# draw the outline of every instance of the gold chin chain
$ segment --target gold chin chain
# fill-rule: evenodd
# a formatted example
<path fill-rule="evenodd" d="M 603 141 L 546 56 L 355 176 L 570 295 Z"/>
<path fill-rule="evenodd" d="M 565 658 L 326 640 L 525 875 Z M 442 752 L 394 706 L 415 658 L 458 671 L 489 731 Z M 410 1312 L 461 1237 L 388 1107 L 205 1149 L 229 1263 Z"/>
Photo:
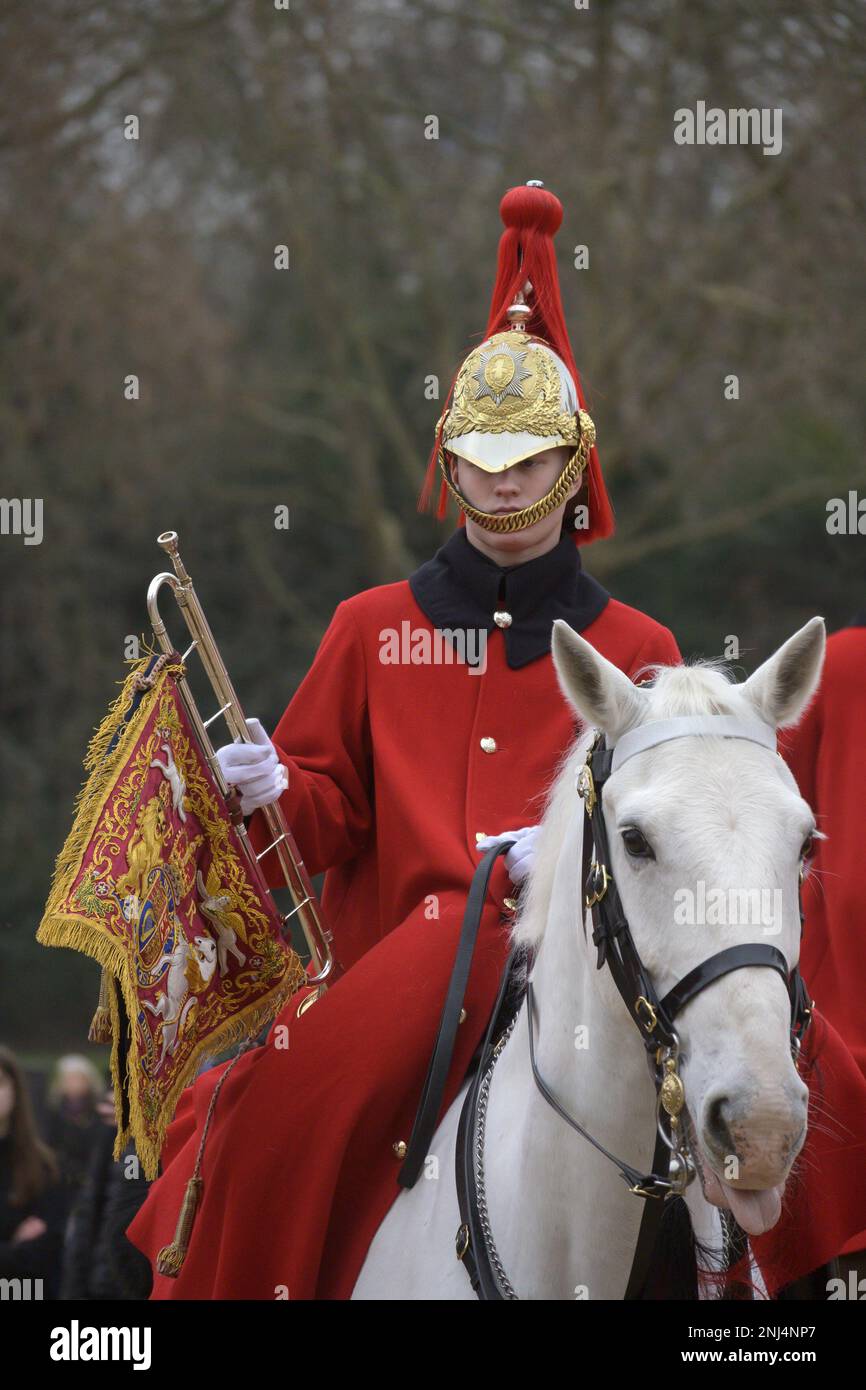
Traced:
<path fill-rule="evenodd" d="M 595 427 L 589 415 L 581 410 L 579 416 L 581 439 L 561 473 L 547 494 L 529 506 L 513 512 L 497 514 L 483 511 L 472 506 L 451 481 L 442 445 L 438 451 L 439 466 L 449 492 L 467 516 L 488 531 L 499 533 L 510 533 L 527 528 L 549 515 L 563 503 L 574 482 L 582 476 L 587 464 L 589 451 L 595 439 Z"/>

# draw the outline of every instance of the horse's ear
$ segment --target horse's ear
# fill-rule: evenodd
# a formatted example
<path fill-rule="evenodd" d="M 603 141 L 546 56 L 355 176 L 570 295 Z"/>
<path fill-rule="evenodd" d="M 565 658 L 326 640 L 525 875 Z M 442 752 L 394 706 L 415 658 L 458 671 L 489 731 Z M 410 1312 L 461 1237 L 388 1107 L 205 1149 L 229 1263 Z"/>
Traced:
<path fill-rule="evenodd" d="M 588 725 L 602 730 L 613 740 L 637 722 L 646 697 L 621 670 L 606 659 L 562 619 L 555 619 L 553 626 L 551 651 L 560 686 L 566 698 Z"/>
<path fill-rule="evenodd" d="M 782 728 L 797 722 L 817 689 L 820 679 L 826 644 L 826 630 L 822 617 L 814 617 L 780 647 L 777 652 L 759 667 L 740 689 L 765 721 L 775 728 Z"/>

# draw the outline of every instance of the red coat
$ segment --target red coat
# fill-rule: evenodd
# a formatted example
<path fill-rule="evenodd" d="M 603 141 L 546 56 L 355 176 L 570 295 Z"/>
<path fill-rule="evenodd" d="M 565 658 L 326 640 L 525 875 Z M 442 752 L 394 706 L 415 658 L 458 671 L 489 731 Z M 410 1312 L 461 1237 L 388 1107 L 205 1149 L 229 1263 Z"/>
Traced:
<path fill-rule="evenodd" d="M 830 637 L 819 691 L 799 726 L 782 736 L 780 745 L 802 793 L 816 814 L 818 828 L 828 839 L 817 842 L 811 870 L 804 885 L 803 900 L 806 917 L 802 953 L 802 972 L 824 1015 L 839 1032 L 866 1078 L 866 908 L 862 878 L 866 829 L 866 626 L 851 626 Z M 866 1248 L 866 1229 L 848 1243 L 851 1250 Z M 866 1163 L 861 1181 L 866 1187 Z"/>
<path fill-rule="evenodd" d="M 203 1196 L 186 1262 L 177 1281 L 155 1276 L 154 1298 L 188 1297 L 348 1297 L 375 1232 L 399 1191 L 393 1143 L 409 1137 L 452 966 L 468 887 L 477 861 L 476 832 L 494 833 L 537 821 L 546 786 L 574 735 L 573 715 L 561 694 L 549 652 L 515 669 L 505 662 L 508 635 L 492 629 L 484 675 L 471 675 L 465 665 L 388 665 L 380 660 L 383 632 L 409 620 L 414 631 L 434 629 L 405 581 L 371 590 L 340 604 L 309 672 L 274 733 L 291 778 L 283 803 L 310 872 L 328 868 L 323 904 L 334 930 L 339 961 L 349 971 L 299 1020 L 291 1000 L 278 1020 L 289 1025 L 288 1049 L 268 1043 L 237 1062 L 218 1099 L 205 1153 Z M 184 1095 L 164 1150 L 164 1171 L 127 1234 L 151 1258 L 171 1240 L 213 1086 L 225 1067 L 204 1074 Z M 484 913 L 444 1106 L 451 1105 L 483 1033 L 508 949 L 508 930 L 501 903 L 512 887 L 499 859 Z M 637 611 L 611 600 L 582 634 L 629 675 L 645 664 L 680 659 L 672 633 Z M 819 1241 L 808 1249 L 804 1272 L 834 1252 Z"/>

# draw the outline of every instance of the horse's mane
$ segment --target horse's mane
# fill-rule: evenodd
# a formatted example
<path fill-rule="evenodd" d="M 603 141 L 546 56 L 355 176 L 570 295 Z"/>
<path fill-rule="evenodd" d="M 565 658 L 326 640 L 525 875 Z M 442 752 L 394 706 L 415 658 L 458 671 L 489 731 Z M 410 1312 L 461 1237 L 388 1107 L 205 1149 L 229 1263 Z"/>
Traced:
<path fill-rule="evenodd" d="M 537 947 L 542 939 L 549 912 L 555 872 L 562 842 L 570 822 L 580 807 L 575 788 L 576 777 L 594 733 L 593 729 L 585 729 L 573 745 L 565 751 L 554 773 L 543 801 L 543 810 L 532 873 L 525 885 L 512 934 L 514 944 Z M 655 683 L 647 689 L 646 717 L 642 722 L 689 714 L 727 714 L 754 717 L 754 711 L 747 708 L 737 683 L 720 658 L 675 667 L 660 665 L 645 667 L 640 674 L 651 674 Z"/>

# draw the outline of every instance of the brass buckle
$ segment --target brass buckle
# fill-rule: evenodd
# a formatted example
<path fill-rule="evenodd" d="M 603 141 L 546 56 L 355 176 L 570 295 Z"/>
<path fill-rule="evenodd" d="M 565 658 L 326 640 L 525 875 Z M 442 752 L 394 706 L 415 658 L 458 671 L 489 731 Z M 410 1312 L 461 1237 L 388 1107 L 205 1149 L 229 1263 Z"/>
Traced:
<path fill-rule="evenodd" d="M 644 996 L 639 996 L 634 1006 L 634 1010 L 640 1021 L 647 1032 L 651 1034 L 657 1025 L 657 1015 L 655 1009 Z M 647 1010 L 651 1020 L 649 1024 L 640 1018 L 640 1011 L 641 1005 Z"/>
<path fill-rule="evenodd" d="M 600 872 L 602 883 L 601 889 L 594 887 L 591 894 L 585 896 L 585 908 L 590 909 L 604 898 L 611 880 L 605 865 L 599 865 L 594 859 L 591 863 L 591 872 L 596 883 Z"/>
<path fill-rule="evenodd" d="M 470 1242 L 468 1225 L 464 1223 L 459 1228 L 456 1237 L 456 1253 L 458 1260 L 462 1261 L 469 1246 Z"/>

